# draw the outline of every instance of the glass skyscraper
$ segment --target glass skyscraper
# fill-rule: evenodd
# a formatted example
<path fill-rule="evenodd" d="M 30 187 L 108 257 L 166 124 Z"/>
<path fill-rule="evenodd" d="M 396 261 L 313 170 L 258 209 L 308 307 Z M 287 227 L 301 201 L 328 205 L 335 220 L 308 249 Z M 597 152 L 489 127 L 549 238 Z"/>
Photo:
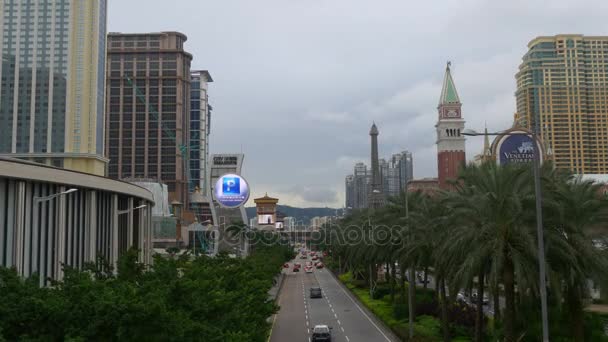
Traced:
<path fill-rule="evenodd" d="M 0 5 L 0 34 L 1 38 L 0 53 L 2 60 L 0 67 L 0 145 L 0 155 L 26 159 L 84 172 L 104 175 L 107 161 L 104 157 L 104 87 L 106 32 L 106 0 L 1 0 Z"/>
<path fill-rule="evenodd" d="M 208 101 L 208 83 L 213 81 L 208 71 L 204 70 L 200 71 L 191 71 L 190 110 L 190 156 L 189 160 L 190 168 L 189 191 L 193 192 L 197 186 L 203 195 L 210 196 L 207 180 L 209 149 L 209 142 L 211 111 L 211 107 Z"/>

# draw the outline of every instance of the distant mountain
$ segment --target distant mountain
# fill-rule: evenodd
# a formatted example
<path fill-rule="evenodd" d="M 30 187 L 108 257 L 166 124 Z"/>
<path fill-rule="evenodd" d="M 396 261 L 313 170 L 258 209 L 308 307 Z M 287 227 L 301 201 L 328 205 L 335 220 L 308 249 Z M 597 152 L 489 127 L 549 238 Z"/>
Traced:
<path fill-rule="evenodd" d="M 277 205 L 277 210 L 281 212 L 286 216 L 291 217 L 295 217 L 296 222 L 302 221 L 303 224 L 309 224 L 312 218 L 318 216 L 332 216 L 336 215 L 336 209 L 332 208 L 300 208 L 282 205 Z M 246 212 L 249 220 L 250 219 L 256 216 L 256 207 L 247 207 Z"/>

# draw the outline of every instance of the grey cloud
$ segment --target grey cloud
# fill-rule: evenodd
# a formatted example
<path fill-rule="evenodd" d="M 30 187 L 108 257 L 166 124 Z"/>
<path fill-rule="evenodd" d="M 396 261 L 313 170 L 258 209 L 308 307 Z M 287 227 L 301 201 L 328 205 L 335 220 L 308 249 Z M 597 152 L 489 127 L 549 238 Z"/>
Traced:
<path fill-rule="evenodd" d="M 244 151 L 245 155 L 243 172 L 256 195 L 278 193 L 283 204 L 342 206 L 344 177 L 353 168 L 347 163 L 361 160 L 369 164 L 369 127 L 374 119 L 380 128 L 379 146 L 381 157 L 406 149 L 413 151 L 415 177 L 436 176 L 435 135 L 436 109 L 446 60 L 452 60 L 454 78 L 462 101 L 467 128 L 499 130 L 510 126 L 515 108 L 515 74 L 528 42 L 536 36 L 563 33 L 604 34 L 608 0 L 555 1 L 533 0 L 494 1 L 488 0 L 453 0 L 416 2 L 397 0 L 376 1 L 362 0 L 286 1 L 282 0 L 181 1 L 149 0 L 145 3 L 146 15 L 136 19 L 132 14 L 141 10 L 141 0 L 111 1 L 109 8 L 109 30 L 128 32 L 176 30 L 189 35 L 185 47 L 194 57 L 192 68 L 209 70 L 214 79 L 209 91 L 213 112 L 210 146 L 212 153 Z M 481 150 L 481 139 L 467 139 L 467 155 L 470 159 Z"/>
<path fill-rule="evenodd" d="M 325 204 L 335 203 L 338 198 L 338 196 L 335 190 L 324 186 L 310 186 L 298 185 L 291 188 L 289 192 L 299 197 L 306 202 Z"/>

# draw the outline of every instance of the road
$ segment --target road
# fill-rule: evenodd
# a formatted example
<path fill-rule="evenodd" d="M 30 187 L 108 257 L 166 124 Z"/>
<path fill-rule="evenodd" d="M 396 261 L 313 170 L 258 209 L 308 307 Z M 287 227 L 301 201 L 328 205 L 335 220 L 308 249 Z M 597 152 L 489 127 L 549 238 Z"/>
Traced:
<path fill-rule="evenodd" d="M 327 269 L 316 269 L 310 274 L 305 273 L 302 266 L 302 272 L 293 272 L 292 261 L 289 269 L 284 269 L 285 276 L 283 285 L 278 298 L 278 303 L 280 310 L 274 319 L 270 342 L 309 341 L 313 327 L 318 324 L 324 324 L 332 327 L 332 341 L 343 342 L 385 342 L 398 341 L 390 331 L 380 324 L 373 315 L 361 306 Z M 309 288 L 317 285 L 322 288 L 323 298 L 309 299 Z M 304 265 L 306 260 L 296 260 Z"/>

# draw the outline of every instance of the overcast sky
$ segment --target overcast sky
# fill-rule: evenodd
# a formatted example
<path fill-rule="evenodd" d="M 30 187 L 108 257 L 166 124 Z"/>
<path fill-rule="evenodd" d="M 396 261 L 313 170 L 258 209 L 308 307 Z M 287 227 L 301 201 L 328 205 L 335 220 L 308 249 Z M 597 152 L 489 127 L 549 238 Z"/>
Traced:
<path fill-rule="evenodd" d="M 374 120 L 378 125 L 380 158 L 408 149 L 414 153 L 414 178 L 433 177 L 437 175 L 435 136 L 436 109 L 446 62 L 452 60 L 452 73 L 461 99 L 467 128 L 501 130 L 511 126 L 515 109 L 515 73 L 530 40 L 537 36 L 564 33 L 607 35 L 607 0 L 511 0 L 507 1 L 479 0 L 419 1 L 403 0 L 110 0 L 108 32 L 179 31 L 189 36 L 184 48 L 193 55 L 192 69 L 208 69 L 215 82 L 210 85 L 210 102 L 213 106 L 210 153 L 245 152 L 243 174 L 250 183 L 253 198 L 268 193 L 287 205 L 342 207 L 344 202 L 344 178 L 358 161 L 370 164 L 369 128 Z M 466 158 L 471 159 L 482 150 L 481 138 L 468 138 Z"/>

